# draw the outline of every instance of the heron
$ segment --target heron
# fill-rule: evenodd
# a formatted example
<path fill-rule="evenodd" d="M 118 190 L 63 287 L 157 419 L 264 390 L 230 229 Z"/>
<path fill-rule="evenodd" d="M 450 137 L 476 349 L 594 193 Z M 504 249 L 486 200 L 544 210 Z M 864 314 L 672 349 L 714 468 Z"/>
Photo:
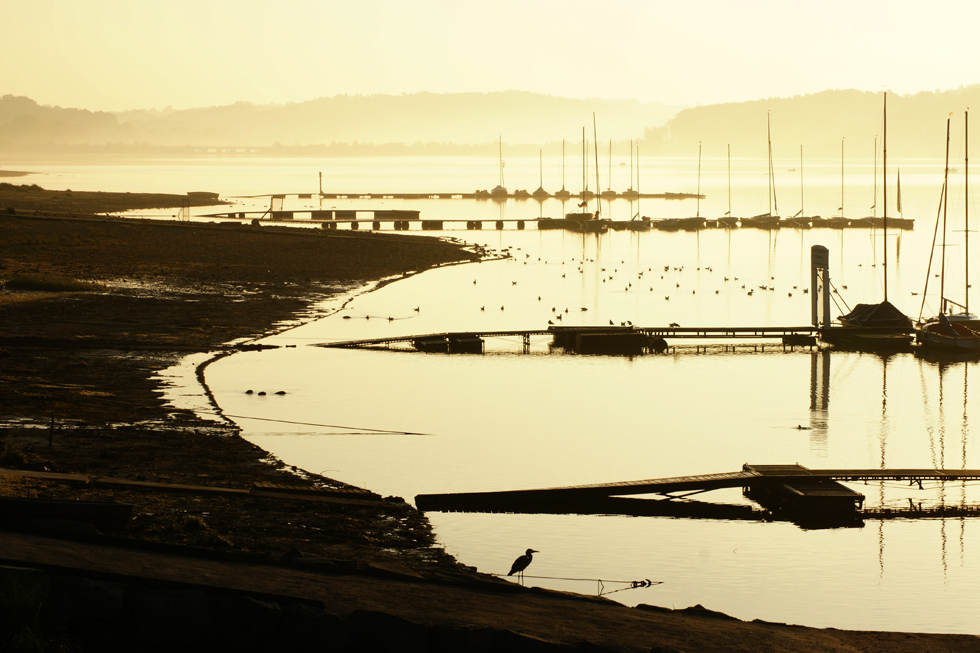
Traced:
<path fill-rule="evenodd" d="M 517 572 L 519 580 L 523 583 L 523 573 L 532 561 L 532 554 L 540 551 L 528 548 L 524 554 L 520 556 L 514 561 L 510 570 L 507 575 L 510 576 L 516 574 Z"/>

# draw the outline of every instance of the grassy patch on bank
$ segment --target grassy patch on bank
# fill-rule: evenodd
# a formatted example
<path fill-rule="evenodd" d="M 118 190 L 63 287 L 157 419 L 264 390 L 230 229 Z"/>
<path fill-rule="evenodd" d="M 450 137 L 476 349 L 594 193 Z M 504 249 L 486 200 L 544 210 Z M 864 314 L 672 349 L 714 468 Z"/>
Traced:
<path fill-rule="evenodd" d="M 41 192 L 46 190 L 36 184 L 27 184 L 21 185 L 4 182 L 0 182 L 0 191 L 27 192 Z"/>
<path fill-rule="evenodd" d="M 93 291 L 101 289 L 99 285 L 58 275 L 32 274 L 22 274 L 10 278 L 3 283 L 3 287 L 8 290 L 55 292 L 76 292 Z"/>

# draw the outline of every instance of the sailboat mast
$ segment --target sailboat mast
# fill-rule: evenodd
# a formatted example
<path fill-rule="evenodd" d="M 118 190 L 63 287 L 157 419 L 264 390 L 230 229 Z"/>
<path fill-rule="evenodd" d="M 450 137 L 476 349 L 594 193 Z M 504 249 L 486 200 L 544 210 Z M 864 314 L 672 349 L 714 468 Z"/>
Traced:
<path fill-rule="evenodd" d="M 612 159 L 612 142 L 610 138 L 609 145 L 609 172 L 607 182 L 607 190 L 611 190 L 611 181 Z"/>
<path fill-rule="evenodd" d="M 731 178 L 730 155 L 730 144 L 727 145 L 728 175 L 728 217 L 731 217 Z"/>
<path fill-rule="evenodd" d="M 768 160 L 768 178 L 769 200 L 769 214 L 771 217 L 773 211 L 772 200 L 773 191 L 772 164 L 771 137 L 770 115 L 767 111 L 767 138 Z"/>
<path fill-rule="evenodd" d="M 804 187 L 803 164 L 803 147 L 801 143 L 800 150 L 800 158 L 801 162 L 800 165 L 801 187 L 801 201 L 800 218 L 804 217 Z"/>
<path fill-rule="evenodd" d="M 565 191 L 565 139 L 563 139 L 562 144 L 562 190 Z"/>
<path fill-rule="evenodd" d="M 630 186 L 629 190 L 633 190 L 632 185 L 633 187 L 633 149 L 634 145 L 631 139 L 630 146 Z"/>
<path fill-rule="evenodd" d="M 775 211 L 775 216 L 779 216 L 778 205 L 778 201 L 776 195 L 774 179 L 774 167 L 772 154 L 770 121 L 769 117 L 769 113 L 767 113 L 767 130 L 768 142 L 770 195 L 771 197 L 770 215 L 773 215 L 773 211 Z"/>
<path fill-rule="evenodd" d="M 965 185 L 964 230 L 965 246 L 964 250 L 965 256 L 965 278 L 964 313 L 969 314 L 969 265 L 968 263 L 969 259 L 968 236 L 969 231 L 968 218 L 969 192 L 968 183 L 968 110 L 964 112 L 964 162 L 965 172 L 964 177 Z"/>
<path fill-rule="evenodd" d="M 601 211 L 601 202 L 599 190 L 599 175 L 598 164 L 597 141 L 596 118 L 593 111 L 594 143 L 595 169 L 596 171 L 596 189 L 597 205 L 596 218 L 598 218 Z"/>
<path fill-rule="evenodd" d="M 700 203 L 700 187 L 701 165 L 701 154 L 702 146 L 700 142 L 699 143 L 698 171 L 697 199 L 697 210 L 696 217 L 700 217 L 699 209 Z"/>
<path fill-rule="evenodd" d="M 499 186 L 504 187 L 503 165 L 502 154 L 502 136 L 501 134 L 498 140 L 499 170 Z"/>
<path fill-rule="evenodd" d="M 639 179 L 640 178 L 639 171 L 639 147 L 637 143 L 636 148 L 636 182 L 637 204 L 637 216 L 640 217 L 640 198 L 641 200 Z M 631 152 L 632 150 L 632 144 L 631 146 Z"/>
<path fill-rule="evenodd" d="M 874 180 L 874 193 L 872 209 L 873 209 L 873 217 L 876 217 L 877 197 L 877 173 L 876 169 L 877 165 L 877 137 L 875 137 L 874 154 L 874 172 L 873 176 Z"/>
<path fill-rule="evenodd" d="M 539 148 L 539 188 L 543 188 L 543 150 Z"/>
<path fill-rule="evenodd" d="M 946 160 L 944 172 L 944 189 L 943 212 L 943 234 L 941 250 L 940 296 L 940 313 L 946 313 L 946 302 L 944 288 L 944 282 L 946 243 L 946 227 L 947 209 L 946 209 L 948 189 L 949 144 L 950 134 L 950 118 L 947 118 Z"/>
<path fill-rule="evenodd" d="M 883 95 L 883 181 L 882 183 L 883 193 L 883 268 L 884 301 L 888 301 L 887 256 L 887 154 L 887 91 Z"/>
<path fill-rule="evenodd" d="M 841 217 L 845 216 L 844 215 L 844 138 L 842 138 L 841 145 Z"/>

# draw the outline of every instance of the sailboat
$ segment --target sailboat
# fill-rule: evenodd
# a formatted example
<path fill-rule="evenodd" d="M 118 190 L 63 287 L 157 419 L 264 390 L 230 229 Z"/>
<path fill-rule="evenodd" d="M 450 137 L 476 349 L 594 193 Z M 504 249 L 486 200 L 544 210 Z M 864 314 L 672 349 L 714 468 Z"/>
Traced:
<path fill-rule="evenodd" d="M 896 217 L 892 216 L 889 220 L 889 226 L 893 228 L 906 229 L 910 230 L 914 228 L 914 219 L 902 217 Z M 900 215 L 902 212 L 900 174 L 900 168 L 897 175 L 897 200 L 896 209 Z M 883 218 L 878 218 L 873 216 L 866 219 L 872 226 L 877 227 L 883 226 Z"/>
<path fill-rule="evenodd" d="M 625 191 L 621 193 L 621 196 L 627 199 L 632 200 L 639 198 L 638 185 L 636 190 L 633 187 L 634 168 L 633 159 L 634 145 L 631 139 L 630 146 L 631 151 L 630 156 L 630 187 Z M 638 167 L 638 160 L 637 162 L 637 169 Z"/>
<path fill-rule="evenodd" d="M 588 201 L 597 195 L 588 190 L 587 155 L 587 142 L 585 138 L 585 129 L 583 125 L 583 189 L 581 194 L 582 200 L 578 207 L 582 210 L 565 214 L 565 219 L 571 229 L 582 232 L 599 233 L 607 231 L 608 227 L 605 221 L 600 220 L 600 207 L 597 199 L 597 211 L 593 214 L 588 211 Z M 596 176 L 596 184 L 597 190 L 599 185 L 598 157 L 597 150 L 595 116 L 593 113 L 595 150 Z"/>
<path fill-rule="evenodd" d="M 504 185 L 504 163 L 502 157 L 502 135 L 499 140 L 499 184 L 489 192 L 490 197 L 494 199 L 506 199 L 508 195 L 508 191 Z"/>
<path fill-rule="evenodd" d="M 701 164 L 702 146 L 699 141 L 698 169 L 697 180 L 697 191 L 696 195 L 697 199 L 696 216 L 692 217 L 677 219 L 677 226 L 686 231 L 696 231 L 706 227 L 706 219 L 700 216 L 700 201 L 701 195 L 700 191 L 701 181 Z"/>
<path fill-rule="evenodd" d="M 945 297 L 946 207 L 946 199 L 948 192 L 948 183 L 949 119 L 947 119 L 946 165 L 944 174 L 942 222 L 943 226 L 943 236 L 940 277 L 940 287 L 941 307 L 939 315 L 920 323 L 916 328 L 916 341 L 925 350 L 952 352 L 980 352 L 980 332 L 974 329 L 980 328 L 980 318 L 970 313 L 968 307 L 969 287 L 969 272 L 968 259 L 965 266 L 964 297 L 963 305 Z M 968 112 L 965 112 L 964 120 L 965 148 L 964 162 L 965 170 L 966 204 L 964 208 L 964 217 L 965 255 L 968 257 L 968 207 L 969 197 L 968 174 Z M 950 305 L 962 309 L 961 313 L 951 313 Z M 931 267 L 930 257 L 930 268 L 927 272 L 927 285 Z M 939 224 L 939 214 L 937 213 L 937 232 Z M 925 301 L 925 292 L 923 292 L 923 306 Z"/>
<path fill-rule="evenodd" d="M 616 198 L 619 194 L 611 188 L 612 153 L 612 141 L 610 138 L 609 145 L 609 172 L 607 182 L 607 190 L 601 192 L 600 197 L 608 199 Z"/>
<path fill-rule="evenodd" d="M 802 229 L 809 229 L 813 227 L 815 223 L 818 223 L 823 219 L 819 216 L 806 216 L 804 212 L 804 191 L 803 158 L 803 147 L 801 143 L 800 148 L 800 187 L 801 209 L 791 217 L 783 221 L 789 226 Z"/>
<path fill-rule="evenodd" d="M 636 189 L 633 191 L 632 182 L 632 159 L 633 145 L 631 140 L 631 176 L 630 197 L 635 196 L 637 203 L 637 212 L 631 218 L 627 225 L 627 229 L 633 231 L 649 231 L 651 226 L 651 222 L 649 218 L 640 216 L 640 188 L 639 147 L 637 143 L 636 148 Z"/>
<path fill-rule="evenodd" d="M 727 152 L 728 190 L 728 211 L 720 218 L 717 221 L 719 225 L 728 228 L 734 228 L 738 227 L 740 222 L 738 218 L 732 215 L 731 198 L 731 175 L 730 152 L 730 144 L 727 145 Z"/>
<path fill-rule="evenodd" d="M 539 148 L 539 187 L 531 194 L 535 199 L 542 200 L 550 197 L 550 193 L 543 189 L 543 152 Z"/>
<path fill-rule="evenodd" d="M 559 199 L 563 201 L 568 199 L 571 197 L 571 193 L 565 188 L 565 141 L 563 138 L 562 145 L 562 188 L 554 194 L 555 198 Z"/>
<path fill-rule="evenodd" d="M 883 212 L 884 241 L 882 266 L 883 274 L 883 301 L 876 304 L 858 304 L 849 313 L 838 318 L 841 326 L 821 330 L 820 339 L 839 347 L 879 351 L 883 350 L 894 351 L 909 349 L 911 345 L 912 321 L 888 301 L 887 254 L 887 154 L 886 139 L 887 93 L 883 98 L 883 195 L 884 199 Z"/>
<path fill-rule="evenodd" d="M 823 227 L 839 229 L 847 228 L 851 226 L 851 220 L 845 217 L 844 210 L 845 203 L 844 200 L 844 140 L 842 137 L 841 142 L 841 163 L 840 206 L 837 210 L 837 213 L 832 217 L 820 220 L 819 225 Z M 877 200 L 877 139 L 875 139 L 875 165 L 873 174 L 873 178 L 875 185 L 875 207 Z"/>
<path fill-rule="evenodd" d="M 751 217 L 742 219 L 742 227 L 753 227 L 767 229 L 771 229 L 779 226 L 780 218 L 778 214 L 778 205 L 775 194 L 771 139 L 771 131 L 769 117 L 767 113 L 768 162 L 769 200 L 770 198 L 769 212 L 765 214 L 761 214 Z"/>

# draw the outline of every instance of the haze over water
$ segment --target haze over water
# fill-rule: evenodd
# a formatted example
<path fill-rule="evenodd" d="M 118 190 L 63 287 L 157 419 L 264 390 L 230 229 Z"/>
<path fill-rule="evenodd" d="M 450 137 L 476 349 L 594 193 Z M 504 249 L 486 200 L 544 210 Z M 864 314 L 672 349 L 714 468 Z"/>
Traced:
<path fill-rule="evenodd" d="M 486 356 L 323 349 L 313 344 L 347 339 L 461 330 L 544 329 L 548 320 L 567 325 L 631 321 L 638 325 L 804 325 L 810 322 L 809 257 L 811 244 L 824 244 L 831 251 L 832 281 L 849 305 L 881 300 L 881 232 L 868 230 L 754 230 L 581 234 L 489 229 L 447 233 L 512 255 L 509 259 L 432 270 L 358 295 L 338 313 L 268 340 L 298 347 L 238 354 L 207 367 L 206 380 L 222 410 L 243 427 L 245 436 L 288 464 L 410 501 L 419 493 L 515 489 L 735 471 L 744 463 L 797 463 L 809 467 L 879 467 L 978 468 L 976 420 L 970 420 L 977 363 L 934 364 L 905 353 L 889 357 L 855 353 L 740 349 L 631 358 L 548 354 L 548 338 L 534 340 L 531 355 L 521 355 L 517 339 L 488 340 Z M 805 531 L 792 524 L 646 517 L 430 514 L 438 540 L 461 561 L 488 573 L 505 573 L 515 556 L 529 546 L 539 550 L 527 575 L 604 580 L 606 590 L 624 587 L 610 581 L 657 580 L 663 585 L 611 594 L 618 601 L 680 608 L 698 604 L 742 618 L 845 628 L 974 633 L 977 520 L 868 521 L 863 528 Z M 67 166 L 50 177 L 82 190 L 115 178 L 128 187 L 213 189 L 223 195 L 313 191 L 319 170 L 334 188 L 462 192 L 494 185 L 495 160 L 383 160 L 347 162 L 217 162 L 110 171 Z M 889 298 L 904 312 L 916 316 L 931 242 L 942 162 L 922 161 L 902 166 L 903 216 L 916 218 L 915 231 L 889 231 Z M 559 202 L 384 201 L 384 208 L 418 208 L 423 218 L 486 219 L 559 215 Z M 870 506 L 977 502 L 976 492 L 957 483 L 924 490 L 899 484 L 855 486 Z M 747 161 L 733 171 L 733 214 L 748 215 L 766 211 L 765 162 Z M 641 189 L 680 191 L 697 171 L 696 161 L 645 161 Z M 718 216 L 727 210 L 727 168 L 716 160 L 702 169 L 701 215 Z M 829 216 L 839 204 L 839 167 L 813 165 L 813 212 Z M 845 201 L 872 205 L 871 164 L 846 177 Z M 640 211 L 654 217 L 695 215 L 697 202 L 642 200 Z M 510 162 L 511 188 L 537 188 L 537 160 Z M 594 594 L 596 582 L 527 578 L 532 584 Z M 703 500 L 746 504 L 737 490 L 709 492 Z M 625 220 L 636 208 L 618 199 L 602 210 Z M 269 198 L 239 200 L 235 210 L 262 210 Z M 323 204 L 370 208 L 377 200 L 325 200 Z M 561 162 L 552 161 L 544 186 L 553 192 Z M 783 216 L 798 209 L 789 198 L 780 201 Z M 316 197 L 288 202 L 320 206 Z M 424 435 L 379 434 L 378 429 Z"/>
<path fill-rule="evenodd" d="M 977 419 L 972 419 L 978 363 L 935 364 L 907 354 L 891 356 L 771 348 L 630 358 L 548 354 L 548 339 L 535 339 L 527 356 L 512 338 L 489 341 L 484 357 L 315 348 L 316 342 L 466 329 L 545 329 L 549 320 L 561 324 L 732 325 L 808 324 L 809 247 L 829 248 L 836 314 L 885 295 L 882 254 L 888 252 L 888 298 L 906 314 L 918 317 L 941 185 L 941 120 L 949 110 L 962 111 L 977 79 L 976 3 L 951 2 L 936 11 L 905 0 L 883 3 L 605 2 L 600 12 L 593 3 L 6 2 L 0 87 L 43 104 L 36 113 L 0 120 L 3 170 L 30 170 L 44 189 L 134 192 L 218 191 L 246 212 L 270 208 L 269 193 L 316 193 L 322 171 L 325 192 L 470 192 L 498 183 L 497 157 L 270 159 L 242 155 L 134 160 L 115 157 L 159 146 L 485 143 L 503 131 L 506 187 L 532 191 L 539 185 L 538 156 L 514 157 L 507 150 L 508 128 L 513 143 L 551 142 L 577 133 L 578 117 L 566 127 L 555 111 L 499 110 L 484 96 L 470 99 L 485 110 L 447 111 L 445 104 L 358 104 L 372 95 L 524 91 L 545 97 L 638 98 L 663 109 L 698 106 L 667 126 L 647 117 L 628 129 L 599 110 L 599 184 L 591 160 L 588 186 L 622 191 L 631 185 L 628 153 L 615 149 L 610 167 L 602 139 L 641 136 L 685 158 L 652 158 L 652 146 L 640 161 L 639 191 L 705 193 L 702 201 L 602 202 L 603 217 L 882 215 L 870 134 L 879 133 L 877 112 L 839 97 L 888 89 L 917 95 L 905 116 L 906 144 L 933 158 L 889 157 L 889 215 L 896 215 L 895 172 L 901 169 L 904 217 L 916 219 L 915 230 L 613 232 L 603 235 L 489 229 L 499 219 L 555 217 L 575 207 L 552 200 L 496 202 L 286 199 L 286 210 L 404 208 L 421 211 L 422 219 L 484 220 L 484 230 L 446 234 L 510 253 L 510 259 L 443 268 L 327 302 L 343 311 L 269 341 L 297 346 L 264 352 L 241 353 L 207 367 L 206 383 L 246 435 L 284 462 L 407 500 L 422 492 L 494 490 L 735 471 L 744 463 L 798 463 L 809 467 L 977 467 Z M 977 520 L 868 521 L 864 528 L 804 531 L 792 524 L 607 516 L 429 514 L 440 542 L 463 563 L 503 574 L 520 551 L 538 550 L 528 575 L 609 580 L 663 580 L 653 589 L 630 589 L 610 596 L 624 602 L 683 607 L 699 604 L 740 618 L 858 629 L 979 633 L 975 584 L 980 560 Z M 868 505 L 977 502 L 976 491 L 957 484 L 921 491 L 907 486 L 851 486 L 867 495 Z M 776 198 L 768 192 L 763 113 L 773 110 Z M 578 144 L 569 139 L 564 178 L 570 192 L 581 189 Z M 543 187 L 561 188 L 562 161 L 553 149 L 544 151 Z M 947 248 L 953 298 L 961 296 L 964 247 Z M 37 157 L 78 147 L 103 154 L 81 163 Z M 595 582 L 528 579 L 541 585 L 589 593 Z M 950 216 L 962 216 L 963 188 L 951 183 Z M 356 98 L 355 109 L 339 120 L 332 98 Z M 706 500 L 746 503 L 738 491 L 707 493 Z M 836 143 L 846 136 L 843 192 Z M 938 309 L 934 277 L 924 314 Z M 696 25 L 698 47 L 690 48 L 693 31 L 662 26 Z M 287 391 L 286 395 L 251 396 L 245 390 Z M 730 184 L 725 144 L 733 144 Z"/>

